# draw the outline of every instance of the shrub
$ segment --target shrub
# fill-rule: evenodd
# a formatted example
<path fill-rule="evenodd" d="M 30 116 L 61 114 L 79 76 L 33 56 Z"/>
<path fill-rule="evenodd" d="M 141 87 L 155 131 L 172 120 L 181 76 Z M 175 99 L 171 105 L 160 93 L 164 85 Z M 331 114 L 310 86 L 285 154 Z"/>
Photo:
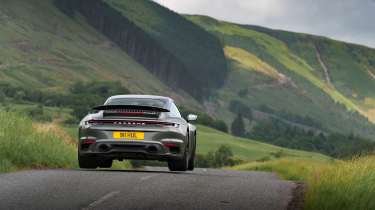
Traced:
<path fill-rule="evenodd" d="M 202 154 L 198 154 L 196 158 L 196 164 L 198 167 L 209 168 L 219 168 L 227 166 L 233 166 L 242 163 L 242 161 L 238 159 L 234 158 L 232 151 L 230 147 L 226 145 L 222 145 L 215 151 L 211 151 L 204 155 Z"/>

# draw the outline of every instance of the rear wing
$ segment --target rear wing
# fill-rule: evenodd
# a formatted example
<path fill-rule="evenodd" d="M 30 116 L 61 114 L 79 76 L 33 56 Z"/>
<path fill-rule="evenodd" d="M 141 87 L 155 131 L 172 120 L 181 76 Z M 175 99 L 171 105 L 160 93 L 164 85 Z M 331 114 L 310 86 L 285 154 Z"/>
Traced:
<path fill-rule="evenodd" d="M 130 105 L 102 105 L 92 108 L 92 109 L 97 111 L 112 110 L 130 109 L 137 110 L 149 111 L 160 112 L 170 112 L 170 110 L 164 108 L 149 106 Z"/>

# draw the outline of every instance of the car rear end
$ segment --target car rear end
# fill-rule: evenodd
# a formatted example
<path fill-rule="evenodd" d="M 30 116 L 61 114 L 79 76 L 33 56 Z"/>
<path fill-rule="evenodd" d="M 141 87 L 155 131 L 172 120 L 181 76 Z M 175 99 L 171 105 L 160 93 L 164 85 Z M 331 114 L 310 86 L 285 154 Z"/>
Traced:
<path fill-rule="evenodd" d="M 79 155 L 81 156 L 94 158 L 99 161 L 102 160 L 111 161 L 115 159 L 121 160 L 126 159 L 157 160 L 166 161 L 170 159 L 178 159 L 182 157 L 185 151 L 187 136 L 187 131 L 186 122 L 181 118 L 171 118 L 168 113 L 167 109 L 155 107 L 131 105 L 120 105 L 107 105 L 97 108 L 98 113 L 89 115 L 82 120 L 79 130 Z"/>

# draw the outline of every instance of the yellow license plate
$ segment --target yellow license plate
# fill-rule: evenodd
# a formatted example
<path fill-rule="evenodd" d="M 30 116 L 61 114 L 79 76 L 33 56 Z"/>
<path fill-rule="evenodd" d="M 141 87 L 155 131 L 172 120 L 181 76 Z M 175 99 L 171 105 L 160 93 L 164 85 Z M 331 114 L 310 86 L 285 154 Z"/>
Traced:
<path fill-rule="evenodd" d="M 136 140 L 144 140 L 144 133 L 142 132 L 113 132 L 113 138 L 115 139 L 119 139 Z"/>

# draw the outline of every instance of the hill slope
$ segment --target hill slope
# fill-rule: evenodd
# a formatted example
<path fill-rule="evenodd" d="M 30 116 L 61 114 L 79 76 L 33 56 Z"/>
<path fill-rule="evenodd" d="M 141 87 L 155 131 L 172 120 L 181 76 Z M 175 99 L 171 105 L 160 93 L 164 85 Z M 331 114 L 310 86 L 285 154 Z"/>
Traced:
<path fill-rule="evenodd" d="M 78 15 L 72 18 L 66 15 L 57 9 L 51 0 L 37 0 L 25 1 L 17 0 L 15 1 L 2 1 L 0 11 L 0 82 L 32 89 L 53 92 L 65 92 L 74 82 L 99 80 L 118 81 L 134 93 L 142 93 L 168 95 L 174 97 L 178 101 L 199 107 L 198 103 L 184 91 L 177 88 L 171 89 L 144 67 L 101 33 L 92 28 L 82 16 Z"/>
<path fill-rule="evenodd" d="M 186 16 L 192 21 L 214 34 L 221 39 L 231 70 L 223 88 L 219 90 L 216 98 L 210 102 L 218 108 L 225 118 L 234 118 L 235 114 L 227 111 L 233 101 L 238 101 L 242 104 L 256 111 L 262 111 L 255 118 L 264 118 L 264 114 L 272 114 L 285 119 L 285 113 L 292 113 L 299 116 L 310 118 L 321 126 L 312 126 L 330 132 L 348 133 L 352 132 L 358 135 L 362 135 L 372 138 L 374 134 L 374 126 L 365 118 L 372 119 L 372 112 L 375 107 L 372 103 L 375 85 L 375 80 L 369 75 L 374 61 L 375 50 L 348 44 L 342 43 L 324 38 L 286 32 L 274 31 L 257 27 L 244 26 L 216 20 L 208 17 L 200 16 Z M 361 62 L 355 57 L 349 55 L 354 50 L 363 61 Z M 346 63 L 351 63 L 349 67 L 342 68 Z"/>
<path fill-rule="evenodd" d="M 181 88 L 188 92 L 197 98 L 202 99 L 210 94 L 212 90 L 221 85 L 225 78 L 227 70 L 226 65 L 226 61 L 219 40 L 199 27 L 177 14 L 149 0 L 139 0 L 137 1 L 125 0 L 55 0 L 56 4 L 60 9 L 75 18 L 79 14 L 84 16 L 87 20 L 87 22 L 118 45 L 131 56 L 169 86 L 175 88 Z M 210 80 L 205 79 L 211 76 Z"/>

